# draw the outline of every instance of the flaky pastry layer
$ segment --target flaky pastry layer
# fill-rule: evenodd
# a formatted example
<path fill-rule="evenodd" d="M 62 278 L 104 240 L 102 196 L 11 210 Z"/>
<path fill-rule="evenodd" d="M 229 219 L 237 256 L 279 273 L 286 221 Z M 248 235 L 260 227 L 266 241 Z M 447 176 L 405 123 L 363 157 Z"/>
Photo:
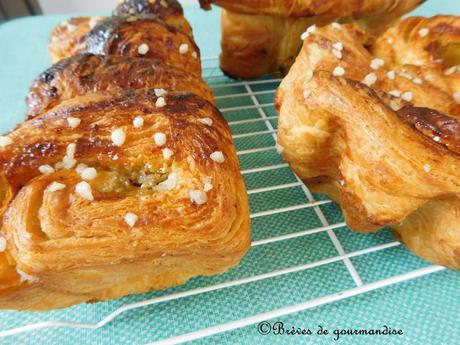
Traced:
<path fill-rule="evenodd" d="M 395 30 L 415 22 L 420 23 L 409 32 L 399 32 L 399 42 L 423 39 L 426 46 L 434 45 L 442 47 L 442 42 L 448 41 L 433 29 L 438 26 L 449 26 L 449 33 L 460 29 L 459 18 L 446 16 L 428 19 L 410 18 L 390 30 L 370 48 L 366 47 L 369 35 L 355 24 L 318 28 L 306 38 L 301 53 L 277 92 L 276 105 L 279 112 L 279 144 L 284 157 L 299 176 L 313 191 L 327 194 L 341 205 L 347 224 L 354 230 L 365 232 L 374 231 L 386 226 L 391 226 L 403 242 L 418 255 L 433 262 L 452 268 L 460 268 L 460 202 L 459 109 L 458 88 L 459 70 L 451 72 L 459 60 L 425 58 L 431 61 L 430 67 L 403 60 L 411 53 L 404 50 L 388 51 L 399 56 L 387 59 L 380 46 L 396 38 Z M 460 35 L 451 35 L 448 43 L 454 45 L 460 42 Z"/>
<path fill-rule="evenodd" d="M 211 2 L 223 7 L 221 21 L 222 34 L 220 62 L 222 70 L 228 75 L 236 78 L 251 79 L 267 73 L 280 74 L 284 75 L 288 71 L 300 50 L 302 43 L 300 38 L 305 29 L 313 24 L 321 26 L 337 21 L 343 23 L 356 21 L 368 30 L 375 34 L 380 33 L 401 16 L 413 9 L 419 4 L 422 0 L 393 0 L 345 1 L 339 0 L 333 1 L 295 0 L 266 0 L 236 1 L 218 0 L 214 1 L 202 0 L 202 6 L 208 9 Z"/>
<path fill-rule="evenodd" d="M 199 53 L 179 4 L 172 0 L 128 0 L 119 5 L 113 17 L 102 19 L 78 18 L 61 24 L 54 32 L 49 48 L 54 59 L 60 61 L 37 78 L 27 97 L 28 119 L 0 138 L 0 209 L 2 216 L 0 243 L 0 309 L 45 310 L 66 307 L 77 303 L 99 301 L 178 285 L 195 276 L 221 273 L 236 265 L 250 247 L 250 227 L 247 197 L 229 127 L 215 106 L 212 93 L 202 79 Z"/>

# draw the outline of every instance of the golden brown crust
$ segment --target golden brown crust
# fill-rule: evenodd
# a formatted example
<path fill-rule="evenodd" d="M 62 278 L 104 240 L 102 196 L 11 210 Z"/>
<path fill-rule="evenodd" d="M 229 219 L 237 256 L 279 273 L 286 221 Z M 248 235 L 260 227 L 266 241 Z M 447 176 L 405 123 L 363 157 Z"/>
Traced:
<path fill-rule="evenodd" d="M 106 93 L 94 93 L 64 101 L 51 111 L 28 120 L 16 128 L 9 136 L 16 144 L 0 149 L 1 172 L 14 197 L 4 217 L 3 230 L 15 267 L 33 277 L 46 286 L 64 272 L 75 272 L 76 277 L 71 288 L 85 291 L 80 302 L 89 299 L 94 288 L 77 273 L 86 268 L 163 258 L 161 256 L 191 258 L 206 253 L 205 260 L 213 261 L 213 256 L 225 257 L 227 264 L 223 266 L 208 265 L 213 273 L 224 271 L 236 263 L 249 246 L 249 219 L 244 187 L 228 126 L 216 108 L 203 99 L 188 93 L 168 93 L 165 97 L 166 105 L 160 109 L 155 106 L 157 98 L 154 91 L 137 90 Z M 85 200 L 75 192 L 75 185 L 82 180 L 75 170 L 65 169 L 43 175 L 37 169 L 44 164 L 55 166 L 62 158 L 71 142 L 76 144 L 75 159 L 97 169 L 97 178 L 89 181 L 95 201 Z M 207 194 L 209 200 L 203 205 L 196 205 L 190 200 L 189 191 L 202 189 L 207 180 L 214 186 Z M 157 132 L 166 133 L 166 146 L 175 154 L 170 161 L 162 156 L 162 147 L 156 147 L 152 138 Z M 116 128 L 123 128 L 127 135 L 126 142 L 120 147 L 113 144 L 110 137 Z M 123 220 L 128 211 L 140 216 L 135 228 L 130 228 Z M 160 184 L 174 174 L 177 184 L 170 190 L 164 190 Z M 210 159 L 210 154 L 216 151 L 224 152 L 225 162 L 220 164 Z M 77 131 L 68 127 L 67 120 L 70 116 L 82 120 Z M 53 181 L 66 185 L 63 190 L 51 192 L 47 189 Z M 144 126 L 140 129 L 133 128 L 133 119 L 137 116 L 144 117 Z M 214 124 L 209 127 L 197 121 L 204 117 L 210 118 Z M 54 305 L 41 305 L 33 308 L 46 309 L 62 305 L 57 300 Z M 116 287 L 120 276 L 111 280 L 107 278 L 107 284 Z M 27 288 L 29 282 L 24 282 L 15 289 Z M 14 285 L 21 279 L 17 273 Z"/>
<path fill-rule="evenodd" d="M 32 117 L 44 112 L 65 100 L 91 92 L 117 90 L 121 89 L 160 88 L 178 91 L 190 91 L 213 103 L 213 93 L 201 78 L 175 67 L 151 59 L 141 58 L 135 59 L 119 56 L 107 56 L 88 54 L 82 54 L 59 62 L 41 74 L 32 85 L 26 100 L 28 109 L 27 114 Z"/>
<path fill-rule="evenodd" d="M 402 222 L 393 226 L 393 232 L 396 238 L 421 257 L 443 266 L 455 269 L 460 269 L 460 239 L 458 227 L 460 215 L 460 200 L 455 196 L 451 197 L 439 198 L 423 205 L 417 210 L 411 214 Z"/>
<path fill-rule="evenodd" d="M 222 9 L 221 20 L 222 38 L 221 42 L 222 52 L 220 56 L 220 68 L 228 75 L 235 78 L 251 79 L 267 73 L 280 74 L 285 74 L 293 62 L 300 48 L 300 34 L 315 21 L 310 18 L 285 18 L 276 16 L 262 15 L 257 16 L 233 12 Z"/>
<path fill-rule="evenodd" d="M 128 16 L 149 15 L 153 15 L 166 22 L 170 25 L 179 29 L 192 36 L 192 29 L 190 25 L 183 15 L 183 10 L 179 2 L 175 0 L 123 0 L 112 13 L 113 16 Z"/>
<path fill-rule="evenodd" d="M 368 35 L 354 23 L 339 28 L 330 26 L 319 28 L 305 39 L 303 48 L 291 70 L 277 91 L 276 104 L 279 114 L 279 143 L 283 149 L 283 155 L 302 180 L 314 191 L 326 193 L 339 202 L 348 225 L 356 231 L 374 231 L 384 226 L 392 226 L 409 248 L 422 257 L 434 262 L 454 268 L 460 268 L 460 234 L 458 230 L 460 219 L 457 212 L 460 189 L 459 112 L 457 101 L 446 89 L 455 90 L 456 83 L 446 78 L 444 88 L 425 78 L 423 66 L 395 63 L 393 59 L 381 61 L 366 48 Z M 397 53 L 407 54 L 406 50 Z"/>
<path fill-rule="evenodd" d="M 60 62 L 43 73 L 34 83 L 28 97 L 29 118 L 3 137 L 0 144 L 0 194 L 2 218 L 1 243 L 7 246 L 0 251 L 0 309 L 47 310 L 84 302 L 93 302 L 182 284 L 194 276 L 221 273 L 236 265 L 250 247 L 250 230 L 248 201 L 229 127 L 213 103 L 212 93 L 200 77 L 200 61 L 196 45 L 187 34 L 153 17 L 129 18 L 113 17 L 97 25 L 88 33 L 83 32 L 92 25 L 87 20 L 77 19 L 82 27 L 66 27 L 71 41 L 61 52 L 57 43 L 50 46 L 50 53 L 61 57 L 85 50 L 108 54 L 107 56 L 88 54 L 76 56 Z M 149 51 L 137 49 L 143 43 L 149 44 Z M 188 50 L 179 49 L 181 44 L 188 44 Z M 131 5 L 141 2 L 128 1 Z"/>
<path fill-rule="evenodd" d="M 126 0 L 121 2 L 114 11 L 114 16 L 119 17 L 118 22 L 123 18 L 127 21 L 133 21 L 139 18 L 158 20 L 180 30 L 191 38 L 192 36 L 192 30 L 189 24 L 183 15 L 183 11 L 179 3 L 174 0 Z M 105 17 L 77 17 L 64 21 L 54 28 L 50 37 L 49 50 L 53 63 L 60 60 L 86 51 L 86 36 L 100 24 L 103 23 L 108 19 Z"/>
<path fill-rule="evenodd" d="M 91 30 L 105 19 L 104 17 L 75 17 L 62 22 L 53 29 L 50 38 L 48 49 L 53 63 L 63 59 L 77 54 L 85 48 L 84 40 L 86 36 Z"/>
<path fill-rule="evenodd" d="M 54 44 L 51 40 L 49 47 L 53 62 L 78 54 L 89 52 L 94 54 L 111 55 L 151 58 L 186 70 L 197 75 L 201 75 L 201 67 L 199 57 L 199 50 L 192 38 L 185 33 L 153 17 L 117 17 L 111 17 L 103 20 L 88 33 L 78 39 L 78 44 L 69 46 L 65 45 L 61 47 L 59 42 L 66 41 L 65 39 L 56 40 Z M 149 47 L 145 54 L 139 53 L 138 49 L 143 43 Z M 184 44 L 188 47 L 186 53 L 181 53 L 179 47 Z M 85 31 L 78 28 L 71 32 L 72 38 L 75 32 Z"/>
<path fill-rule="evenodd" d="M 450 116 L 447 116 L 433 109 L 409 106 L 404 106 L 395 113 L 403 120 L 403 121 L 411 125 L 416 130 L 428 137 L 444 145 L 450 150 L 460 155 L 460 124 L 458 120 Z"/>
<path fill-rule="evenodd" d="M 321 26 L 336 21 L 344 23 L 355 21 L 375 34 L 380 33 L 397 19 L 417 6 L 422 1 L 418 0 L 405 1 L 400 0 L 358 1 L 317 1 L 313 0 L 297 1 L 265 0 L 241 1 L 233 1 L 219 0 L 217 1 L 202 1 L 202 5 L 206 8 L 212 2 L 223 7 L 221 23 L 222 29 L 222 53 L 220 57 L 222 70 L 228 75 L 245 79 L 254 78 L 267 73 L 284 74 L 288 71 L 299 51 L 301 46 L 300 36 L 308 26 L 315 24 Z"/>
<path fill-rule="evenodd" d="M 356 1 L 330 0 L 326 1 L 308 0 L 246 0 L 242 1 L 226 0 L 200 0 L 201 7 L 208 9 L 212 3 L 218 5 L 231 11 L 250 14 L 263 14 L 287 17 L 308 17 L 321 15 L 333 18 L 363 16 L 392 13 L 400 11 L 407 11 L 414 7 L 413 2 L 400 0 L 372 0 Z"/>
<path fill-rule="evenodd" d="M 424 79 L 428 80 L 438 88 L 451 95 L 460 89 L 460 18 L 455 16 L 436 16 L 431 18 L 411 17 L 399 23 L 385 32 L 375 43 L 372 47 L 372 52 L 394 66 L 415 66 Z"/>

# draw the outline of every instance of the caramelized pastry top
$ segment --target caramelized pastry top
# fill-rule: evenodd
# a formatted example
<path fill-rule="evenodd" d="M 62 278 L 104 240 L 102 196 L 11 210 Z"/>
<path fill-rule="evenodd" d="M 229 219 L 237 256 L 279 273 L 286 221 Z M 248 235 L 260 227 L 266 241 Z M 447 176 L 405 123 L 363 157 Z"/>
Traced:
<path fill-rule="evenodd" d="M 201 74 L 199 49 L 189 34 L 176 27 L 170 25 L 154 16 L 148 15 L 140 15 L 136 17 L 132 16 L 111 17 L 100 20 L 91 28 L 90 24 L 93 19 L 86 17 L 74 18 L 55 28 L 52 33 L 49 49 L 53 62 L 79 54 L 88 52 L 93 54 L 114 55 L 151 58 L 179 67 L 197 75 Z"/>
<path fill-rule="evenodd" d="M 219 241 L 219 236 L 225 236 L 225 240 L 231 240 L 226 231 L 232 228 L 240 215 L 245 213 L 238 199 L 245 189 L 239 174 L 239 168 L 229 129 L 223 117 L 211 103 L 190 93 L 167 92 L 163 97 L 166 105 L 159 107 L 155 90 L 119 90 L 108 92 L 92 93 L 64 101 L 58 106 L 19 125 L 9 136 L 14 144 L 0 149 L 1 190 L 5 192 L 1 202 L 3 209 L 11 202 L 4 218 L 3 233 L 11 245 L 9 254 L 18 261 L 18 269 L 37 276 L 46 271 L 52 261 L 54 270 L 129 261 L 133 258 L 159 256 L 163 253 L 156 243 L 169 242 L 174 243 L 174 255 L 180 255 L 200 246 L 195 236 L 211 241 Z M 96 174 L 93 179 L 83 180 L 79 168 L 81 164 L 95 169 Z M 126 223 L 124 218 L 128 211 L 139 216 L 135 233 Z M 201 191 L 208 188 L 205 204 L 193 196 L 191 191 Z M 93 255 L 91 251 L 100 250 L 109 242 L 111 247 L 104 256 Z M 54 257 L 67 249 L 72 248 L 72 256 L 61 255 L 58 261 Z M 76 128 L 70 126 L 69 118 L 81 120 Z M 136 127 L 134 119 L 138 117 L 143 119 L 142 126 Z M 83 181 L 88 184 L 82 192 L 77 185 Z M 39 169 L 48 165 L 52 170 L 45 173 Z M 116 135 L 117 131 L 122 131 L 121 139 Z M 55 190 L 56 183 L 63 188 Z M 193 236 L 182 235 L 193 232 Z M 72 167 L 65 166 L 70 162 Z"/>
<path fill-rule="evenodd" d="M 374 43 L 370 45 L 369 35 L 355 24 L 333 25 L 307 30 L 301 53 L 276 93 L 276 106 L 279 111 L 278 145 L 285 159 L 312 191 L 328 194 L 332 199 L 340 203 L 346 222 L 351 229 L 364 232 L 374 231 L 390 225 L 401 240 L 418 255 L 435 263 L 460 269 L 460 212 L 460 107 L 457 44 L 460 40 L 459 17 L 440 16 L 431 18 L 409 18 L 390 29 Z"/>
<path fill-rule="evenodd" d="M 178 18 L 189 26 L 187 21 L 183 18 L 183 10 L 179 2 L 175 0 L 124 0 L 116 7 L 112 13 L 113 16 L 126 16 L 149 15 L 154 15 L 163 20 L 171 24 L 173 22 Z"/>
<path fill-rule="evenodd" d="M 128 16 L 128 17 L 141 15 L 148 16 L 154 15 L 160 19 L 192 36 L 192 29 L 190 25 L 183 15 L 183 10 L 180 4 L 177 0 L 125 0 L 120 3 L 112 13 L 113 16 Z"/>
<path fill-rule="evenodd" d="M 413 128 L 431 139 L 444 145 L 453 152 L 460 154 L 460 123 L 456 118 L 443 114 L 433 109 L 421 107 L 415 107 L 407 105 L 396 111 L 396 113 L 400 119 L 412 126 Z"/>
<path fill-rule="evenodd" d="M 212 3 L 223 7 L 231 11 L 253 14 L 265 14 L 279 16 L 294 17 L 327 16 L 331 18 L 344 18 L 348 16 L 353 17 L 357 15 L 360 17 L 364 16 L 393 13 L 398 16 L 407 12 L 424 0 L 368 0 L 354 1 L 332 0 L 325 1 L 311 0 L 243 0 L 200 0 L 201 6 L 205 9 L 210 9 Z"/>
<path fill-rule="evenodd" d="M 373 54 L 382 58 L 390 65 L 404 68 L 406 66 L 416 70 L 422 77 L 438 88 L 452 95 L 460 90 L 460 18 L 455 16 L 447 16 L 443 15 L 430 18 L 414 17 L 407 18 L 385 32 L 375 43 L 371 48 Z M 456 98 L 460 103 L 460 93 Z"/>
<path fill-rule="evenodd" d="M 222 273 L 237 264 L 250 247 L 250 227 L 247 197 L 229 127 L 214 103 L 212 93 L 201 77 L 200 55 L 179 4 L 173 0 L 143 1 L 125 0 L 115 11 L 116 16 L 108 18 L 75 18 L 64 22 L 53 31 L 49 49 L 53 60 L 60 61 L 36 78 L 27 97 L 28 118 L 11 131 L 0 137 L 0 212 L 2 219 L 0 238 L 0 309 L 31 310 L 47 310 L 65 307 L 79 303 L 99 301 L 176 286 L 195 276 Z"/>
<path fill-rule="evenodd" d="M 369 48 L 371 37 L 367 32 L 355 24 L 344 24 L 340 25 L 330 25 L 318 28 L 311 34 L 307 32 L 302 50 L 297 60 L 305 71 L 328 71 L 338 77 L 342 77 L 357 81 L 375 90 L 382 91 L 388 95 L 393 96 L 393 103 L 396 108 L 396 101 L 408 102 L 418 107 L 427 107 L 456 118 L 460 116 L 459 96 L 460 86 L 460 71 L 446 74 L 446 68 L 449 69 L 447 61 L 439 60 L 436 64 L 437 68 L 429 68 L 423 64 L 398 63 L 407 53 L 407 49 L 399 49 L 393 53 L 394 58 L 387 59 L 387 55 L 379 55 L 379 51 L 386 51 L 380 47 L 389 39 L 387 32 Z M 432 20 L 438 21 L 439 17 Z M 457 18 L 456 23 L 460 24 Z M 456 40 L 460 40 L 460 35 Z M 389 32 L 393 31 L 393 27 Z"/>
<path fill-rule="evenodd" d="M 192 92 L 213 103 L 212 92 L 200 77 L 189 73 L 183 70 L 152 59 L 142 58 L 133 59 L 122 56 L 107 56 L 88 54 L 83 54 L 66 59 L 59 62 L 41 74 L 32 85 L 26 100 L 29 116 L 32 117 L 44 112 L 59 104 L 64 100 L 70 99 L 80 95 L 84 95 L 90 92 L 118 90 L 122 89 L 161 88 L 168 90 Z"/>

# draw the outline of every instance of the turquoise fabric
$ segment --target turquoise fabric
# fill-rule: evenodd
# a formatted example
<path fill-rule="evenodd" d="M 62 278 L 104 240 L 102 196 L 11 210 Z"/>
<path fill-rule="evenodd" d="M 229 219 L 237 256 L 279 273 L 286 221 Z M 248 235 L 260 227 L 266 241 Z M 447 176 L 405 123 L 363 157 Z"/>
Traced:
<path fill-rule="evenodd" d="M 1 344 L 144 344 L 310 300 L 355 287 L 353 280 L 342 260 L 302 271 L 134 310 L 123 314 L 106 326 L 98 330 L 80 330 L 68 328 L 51 328 L 4 338 Z M 347 336 L 340 339 L 337 344 L 458 344 L 460 340 L 460 273 L 446 270 L 434 274 L 270 321 L 283 321 L 286 328 L 297 327 L 317 329 L 318 324 L 331 330 L 338 328 L 380 328 L 384 325 L 404 330 L 402 337 L 368 336 Z M 0 311 L 0 331 L 45 320 L 68 320 L 94 323 L 124 304 L 274 271 L 337 256 L 337 251 L 327 233 L 323 231 L 289 240 L 254 247 L 237 268 L 219 276 L 194 278 L 188 284 L 164 291 L 144 294 L 96 304 L 85 304 L 46 313 Z M 0 25 L 0 131 L 7 131 L 24 118 L 24 97 L 32 80 L 50 64 L 46 44 L 52 27 L 67 16 L 42 16 L 19 19 Z M 374 282 L 431 265 L 415 256 L 400 245 L 388 249 L 354 257 L 351 261 L 365 284 Z M 255 241 L 323 226 L 314 208 L 304 208 L 252 219 L 252 237 Z M 209 337 L 194 342 L 208 344 L 297 344 L 305 343 L 324 344 L 333 343 L 333 337 L 269 336 L 259 335 L 254 324 L 240 329 Z M 220 36 L 218 11 L 204 12 L 195 7 L 186 7 L 186 14 L 191 23 L 203 56 L 218 56 Z M 308 199 L 300 186 L 249 195 L 251 212 L 258 212 L 307 203 Z M 389 229 L 367 235 L 352 233 L 345 225 L 334 230 L 346 253 L 393 242 Z M 296 182 L 293 173 L 286 167 L 275 170 L 246 173 L 244 179 L 249 190 L 287 183 Z M 240 155 L 241 168 L 245 170 L 284 163 L 275 150 Z M 420 15 L 432 15 L 440 13 L 460 14 L 459 0 L 440 1 L 430 0 L 415 12 Z M 273 137 L 269 134 L 235 139 L 237 150 L 260 148 L 274 145 Z M 272 104 L 276 81 L 250 85 L 253 92 L 267 91 L 256 96 L 258 103 Z M 257 118 L 260 114 L 253 109 L 225 110 L 224 115 L 229 122 Z M 328 203 L 319 207 L 329 225 L 344 222 L 337 205 Z M 234 134 L 268 130 L 263 121 L 230 125 Z M 204 61 L 205 72 L 215 84 L 234 82 L 222 76 L 214 61 Z M 218 107 L 225 108 L 254 104 L 250 97 L 218 99 Z M 243 85 L 223 87 L 213 86 L 216 95 L 243 93 L 247 91 Z M 268 117 L 276 114 L 271 104 L 261 108 Z M 277 120 L 272 118 L 269 123 L 276 129 Z M 325 200 L 324 196 L 314 195 L 315 200 Z"/>

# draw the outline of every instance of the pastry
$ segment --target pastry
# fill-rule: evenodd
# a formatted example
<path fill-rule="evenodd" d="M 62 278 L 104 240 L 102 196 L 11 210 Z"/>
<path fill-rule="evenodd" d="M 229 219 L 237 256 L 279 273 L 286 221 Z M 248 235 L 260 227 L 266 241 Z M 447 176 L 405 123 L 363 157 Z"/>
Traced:
<path fill-rule="evenodd" d="M 423 1 L 419 0 L 402 1 L 386 0 L 373 0 L 356 2 L 339 0 L 331 1 L 322 1 L 304 0 L 300 1 L 272 0 L 235 1 L 223 0 L 200 0 L 202 7 L 209 9 L 211 2 L 223 7 L 221 19 L 222 35 L 222 52 L 220 58 L 221 69 L 228 75 L 236 78 L 251 79 L 267 73 L 284 74 L 288 71 L 299 51 L 302 43 L 300 38 L 305 29 L 313 24 L 324 25 L 335 21 L 344 22 L 357 21 L 363 26 L 375 33 L 380 33 L 398 18 L 413 9 Z"/>
<path fill-rule="evenodd" d="M 134 89 L 150 88 L 154 87 L 179 91 L 189 91 L 209 101 L 214 103 L 213 93 L 201 77 L 159 61 L 145 58 L 135 58 L 123 56 L 112 56 L 97 55 L 87 54 L 78 55 L 60 61 L 44 72 L 34 81 L 26 100 L 28 116 L 32 117 L 50 109 L 65 100 L 96 91 L 109 91 L 129 88 Z"/>
<path fill-rule="evenodd" d="M 129 0 L 122 1 L 114 11 L 112 17 L 80 17 L 72 18 L 61 23 L 52 31 L 49 46 L 49 51 L 53 62 L 78 54 L 86 52 L 102 54 L 133 56 L 134 52 L 130 50 L 132 40 L 141 40 L 150 45 L 151 50 L 144 54 L 137 54 L 144 57 L 161 59 L 169 54 L 180 59 L 179 66 L 188 68 L 186 62 L 177 55 L 179 51 L 177 45 L 189 44 L 191 49 L 198 55 L 199 51 L 192 38 L 192 29 L 184 17 L 182 8 L 176 0 Z M 195 71 L 192 67 L 189 71 Z"/>
<path fill-rule="evenodd" d="M 312 191 L 327 194 L 341 206 L 346 221 L 351 229 L 362 232 L 371 232 L 390 225 L 397 237 L 419 256 L 435 263 L 455 269 L 460 269 L 460 99 L 458 59 L 454 49 L 460 44 L 460 18 L 449 16 L 439 16 L 431 18 L 408 18 L 390 29 L 371 46 L 367 46 L 370 35 L 356 24 L 331 25 L 316 29 L 306 37 L 301 51 L 290 71 L 278 89 L 275 102 L 279 113 L 278 145 L 285 159 Z"/>
<path fill-rule="evenodd" d="M 99 53 L 119 55 L 95 55 L 88 53 L 63 60 L 42 74 L 34 83 L 28 97 L 28 119 L 0 138 L 0 184 L 2 223 L 0 242 L 0 309 L 45 310 L 66 307 L 77 303 L 100 301 L 155 289 L 163 289 L 184 283 L 191 277 L 221 273 L 236 265 L 250 247 L 249 213 L 247 197 L 229 127 L 213 103 L 212 94 L 199 75 L 199 53 L 191 37 L 181 31 L 172 30 L 158 18 L 147 18 L 141 15 L 141 19 L 108 18 L 105 23 L 124 23 L 129 29 L 114 34 L 129 46 L 108 43 Z M 101 23 L 102 27 L 86 36 L 84 42 L 114 42 L 118 39 L 106 34 L 97 41 L 97 33 L 103 35 L 108 24 Z M 142 46 L 148 43 L 161 44 L 165 39 L 171 44 L 167 47 L 154 46 L 158 51 L 177 50 L 177 54 L 149 54 Z M 169 35 L 151 29 L 152 25 L 165 28 Z M 52 55 L 60 49 L 57 45 L 51 47 Z M 180 44 L 189 44 L 186 52 Z"/>

